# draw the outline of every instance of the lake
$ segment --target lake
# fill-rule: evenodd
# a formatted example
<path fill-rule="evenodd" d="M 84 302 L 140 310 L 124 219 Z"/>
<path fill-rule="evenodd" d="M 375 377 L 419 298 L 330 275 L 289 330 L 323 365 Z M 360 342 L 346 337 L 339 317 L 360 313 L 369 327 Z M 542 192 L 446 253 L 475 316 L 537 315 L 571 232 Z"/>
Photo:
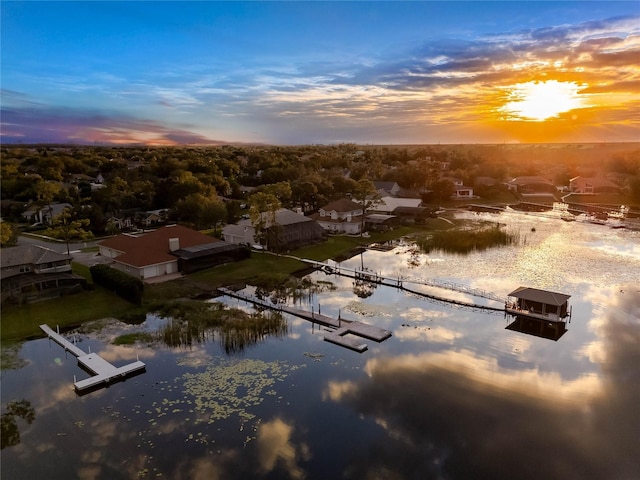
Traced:
<path fill-rule="evenodd" d="M 110 342 L 119 334 L 142 330 L 155 332 L 170 320 L 149 316 L 142 325 L 126 325 L 116 321 L 96 322 L 66 336 L 77 338 L 80 349 L 94 351 L 118 366 L 139 358 L 147 364 L 146 372 L 79 397 L 73 390 L 73 379 L 87 378 L 74 357 L 45 337 L 16 344 L 2 373 L 3 448 L 1 454 L 3 479 L 135 479 L 144 478 L 199 479 L 271 478 L 276 479 L 515 479 L 632 479 L 640 476 L 640 233 L 531 215 L 467 213 L 464 218 L 505 223 L 507 230 L 519 233 L 522 244 L 463 255 L 433 252 L 425 256 L 407 241 L 388 251 L 369 250 L 339 264 L 342 268 L 365 268 L 402 281 L 423 293 L 481 306 L 501 304 L 466 293 L 421 285 L 420 280 L 436 279 L 493 293 L 502 298 L 521 285 L 570 294 L 571 318 L 563 332 L 545 325 L 533 329 L 500 312 L 465 307 L 383 286 L 357 285 L 349 278 L 317 272 L 307 277 L 318 287 L 294 300 L 297 307 L 370 324 L 392 331 L 392 337 L 380 343 L 363 339 L 369 349 L 361 354 L 324 341 L 324 328 L 285 314 L 286 327 L 272 335 L 265 331 L 230 350 L 221 332 L 211 331 L 189 345 L 170 347 L 162 343 L 117 346 Z M 250 311 L 252 307 L 239 300 L 223 297 L 212 300 Z"/>

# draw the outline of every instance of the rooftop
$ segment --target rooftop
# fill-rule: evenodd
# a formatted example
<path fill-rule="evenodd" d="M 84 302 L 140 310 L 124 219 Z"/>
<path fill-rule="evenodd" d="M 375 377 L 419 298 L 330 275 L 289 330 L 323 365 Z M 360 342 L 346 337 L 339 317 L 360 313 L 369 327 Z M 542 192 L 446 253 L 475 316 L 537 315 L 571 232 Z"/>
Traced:
<path fill-rule="evenodd" d="M 525 300 L 537 302 L 549 305 L 561 306 L 566 303 L 571 296 L 565 294 L 549 291 L 528 287 L 522 287 L 522 285 L 507 295 L 513 297 Z"/>

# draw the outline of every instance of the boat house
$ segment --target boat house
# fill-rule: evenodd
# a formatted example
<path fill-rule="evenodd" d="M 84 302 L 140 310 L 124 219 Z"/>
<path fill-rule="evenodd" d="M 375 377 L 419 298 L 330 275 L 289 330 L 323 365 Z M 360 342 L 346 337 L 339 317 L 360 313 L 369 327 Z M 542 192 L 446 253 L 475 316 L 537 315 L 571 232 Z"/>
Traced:
<path fill-rule="evenodd" d="M 528 287 L 521 286 L 507 295 L 511 299 L 507 302 L 506 309 L 507 313 L 523 316 L 527 316 L 555 322 L 561 321 L 571 314 L 568 304 L 570 295 Z"/>

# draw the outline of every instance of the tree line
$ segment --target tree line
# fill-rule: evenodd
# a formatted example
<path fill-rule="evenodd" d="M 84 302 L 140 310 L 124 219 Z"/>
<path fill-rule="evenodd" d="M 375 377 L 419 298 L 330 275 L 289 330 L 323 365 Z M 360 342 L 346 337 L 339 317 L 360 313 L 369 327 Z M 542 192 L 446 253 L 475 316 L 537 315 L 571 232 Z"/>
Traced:
<path fill-rule="evenodd" d="M 49 145 L 6 145 L 2 147 L 1 177 L 2 215 L 4 221 L 21 222 L 20 216 L 26 205 L 43 206 L 63 202 L 72 205 L 67 214 L 49 227 L 51 236 L 60 235 L 64 238 L 115 233 L 108 219 L 132 212 L 167 208 L 171 219 L 203 230 L 234 222 L 244 215 L 255 216 L 255 212 L 265 206 L 297 207 L 309 213 L 332 201 L 346 196 L 353 197 L 363 190 L 363 181 L 390 181 L 424 195 L 426 201 L 442 201 L 451 194 L 451 184 L 444 177 L 449 176 L 459 178 L 467 185 L 473 185 L 477 177 L 491 177 L 500 182 L 521 175 L 544 175 L 557 182 L 568 182 L 568 178 L 589 170 L 615 172 L 629 176 L 628 187 L 635 200 L 640 203 L 640 151 L 637 145 L 600 150 L 571 145 L 560 148 L 489 146 L 370 146 L 343 144 L 326 146 L 253 146 L 165 147 L 134 146 L 128 147 Z M 13 238 L 3 226 L 3 245 Z"/>

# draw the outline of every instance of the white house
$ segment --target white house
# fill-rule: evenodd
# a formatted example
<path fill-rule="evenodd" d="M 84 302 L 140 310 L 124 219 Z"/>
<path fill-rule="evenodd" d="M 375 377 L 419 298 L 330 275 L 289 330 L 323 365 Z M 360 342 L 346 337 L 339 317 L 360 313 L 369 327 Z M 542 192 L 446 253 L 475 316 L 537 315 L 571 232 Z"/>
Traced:
<path fill-rule="evenodd" d="M 388 197 L 382 197 L 378 203 L 369 209 L 369 212 L 389 215 L 393 215 L 397 208 L 401 207 L 404 208 L 413 208 L 417 209 L 421 205 L 422 201 L 421 199 L 407 198 L 399 198 L 387 196 Z"/>
<path fill-rule="evenodd" d="M 332 202 L 319 209 L 319 212 L 311 216 L 319 225 L 327 231 L 334 233 L 359 234 L 361 232 L 363 224 L 363 206 L 347 198 L 342 199 Z"/>
<path fill-rule="evenodd" d="M 445 179 L 453 183 L 455 191 L 451 198 L 457 199 L 466 198 L 473 198 L 473 187 L 464 186 L 463 180 L 453 177 L 445 177 Z"/>

